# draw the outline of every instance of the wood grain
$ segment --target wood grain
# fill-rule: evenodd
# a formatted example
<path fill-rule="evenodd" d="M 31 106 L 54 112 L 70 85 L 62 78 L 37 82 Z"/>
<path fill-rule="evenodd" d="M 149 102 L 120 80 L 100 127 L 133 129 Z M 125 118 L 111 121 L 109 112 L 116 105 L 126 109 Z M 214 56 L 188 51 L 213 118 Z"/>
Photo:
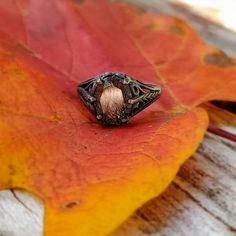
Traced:
<path fill-rule="evenodd" d="M 30 194 L 26 192 L 18 190 L 8 190 L 4 191 L 0 191 L 0 236 L 42 236 L 43 220 L 43 203 L 38 199 L 37 199 Z"/>

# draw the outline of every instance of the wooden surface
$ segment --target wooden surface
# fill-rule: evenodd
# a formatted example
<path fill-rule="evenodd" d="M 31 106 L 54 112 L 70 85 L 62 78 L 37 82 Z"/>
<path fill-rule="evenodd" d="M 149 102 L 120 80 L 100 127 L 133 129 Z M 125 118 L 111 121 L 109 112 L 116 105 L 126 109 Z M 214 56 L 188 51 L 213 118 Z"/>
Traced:
<path fill-rule="evenodd" d="M 36 199 L 29 194 L 28 193 L 16 190 L 12 191 L 7 190 L 5 191 L 0 191 L 0 236 L 42 236 L 43 222 L 43 206 L 42 202 L 38 199 Z"/>
<path fill-rule="evenodd" d="M 169 188 L 159 197 L 147 203 L 113 233 L 110 236 L 193 236 L 236 236 L 236 144 L 230 141 L 212 134 L 207 133 L 197 152 L 186 162 Z M 42 236 L 43 218 L 43 203 L 27 193 L 17 190 L 12 191 L 9 190 L 0 192 L 0 236 Z M 185 5 L 180 5 L 176 3 L 180 1 L 151 0 L 128 0 L 139 4 L 154 11 L 162 12 L 182 17 L 193 25 L 207 41 L 223 49 L 232 55 L 236 55 L 236 37 L 235 33 L 224 28 L 213 20 Z M 236 116 L 226 111 L 207 106 L 211 113 L 212 122 L 219 122 L 223 123 L 222 128 L 227 130 L 236 134 Z"/>

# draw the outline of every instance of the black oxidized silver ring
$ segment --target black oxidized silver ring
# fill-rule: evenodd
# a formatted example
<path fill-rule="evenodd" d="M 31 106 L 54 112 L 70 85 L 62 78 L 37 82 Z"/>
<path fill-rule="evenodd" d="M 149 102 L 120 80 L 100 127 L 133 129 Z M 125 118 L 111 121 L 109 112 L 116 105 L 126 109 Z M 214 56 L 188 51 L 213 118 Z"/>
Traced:
<path fill-rule="evenodd" d="M 132 78 L 125 74 L 116 72 L 107 72 L 102 74 L 88 80 L 78 85 L 78 92 L 82 100 L 86 105 L 95 115 L 97 119 L 106 125 L 119 125 L 128 122 L 129 119 L 144 109 L 160 97 L 161 93 L 161 89 L 159 85 L 141 82 L 137 80 Z"/>

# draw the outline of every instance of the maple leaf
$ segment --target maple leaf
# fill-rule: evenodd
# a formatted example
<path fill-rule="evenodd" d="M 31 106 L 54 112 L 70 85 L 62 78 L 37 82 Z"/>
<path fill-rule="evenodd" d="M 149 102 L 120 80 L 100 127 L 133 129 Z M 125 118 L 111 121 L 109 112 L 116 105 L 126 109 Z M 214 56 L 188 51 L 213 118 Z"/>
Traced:
<path fill-rule="evenodd" d="M 105 235 L 112 231 L 136 209 L 148 200 L 160 194 L 169 184 L 182 164 L 196 149 L 201 140 L 208 125 L 208 116 L 204 109 L 197 106 L 203 102 L 215 99 L 236 101 L 235 61 L 220 51 L 205 45 L 193 30 L 185 23 L 173 17 L 157 16 L 123 4 L 115 4 L 105 0 L 66 1 L 60 0 L 0 1 L 0 73 L 1 77 L 0 96 L 0 189 L 19 188 L 32 192 L 45 201 L 45 236 L 85 235 Z M 107 71 L 122 71 L 140 80 L 161 84 L 163 88 L 163 94 L 160 100 L 132 119 L 127 125 L 111 128 L 101 126 L 83 105 L 76 92 L 77 84 L 95 75 Z"/>

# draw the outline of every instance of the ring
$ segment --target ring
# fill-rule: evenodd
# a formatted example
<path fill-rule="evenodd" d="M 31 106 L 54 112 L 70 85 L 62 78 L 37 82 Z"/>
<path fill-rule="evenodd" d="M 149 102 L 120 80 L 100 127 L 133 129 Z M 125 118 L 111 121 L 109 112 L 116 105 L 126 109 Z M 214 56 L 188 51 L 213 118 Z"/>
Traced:
<path fill-rule="evenodd" d="M 96 76 L 86 81 L 79 84 L 77 88 L 78 93 L 80 97 L 85 104 L 92 112 L 96 116 L 97 120 L 101 121 L 105 125 L 120 125 L 128 122 L 130 118 L 137 114 L 159 98 L 161 94 L 161 87 L 158 85 L 142 82 L 135 79 L 123 73 L 115 72 L 107 72 Z"/>

